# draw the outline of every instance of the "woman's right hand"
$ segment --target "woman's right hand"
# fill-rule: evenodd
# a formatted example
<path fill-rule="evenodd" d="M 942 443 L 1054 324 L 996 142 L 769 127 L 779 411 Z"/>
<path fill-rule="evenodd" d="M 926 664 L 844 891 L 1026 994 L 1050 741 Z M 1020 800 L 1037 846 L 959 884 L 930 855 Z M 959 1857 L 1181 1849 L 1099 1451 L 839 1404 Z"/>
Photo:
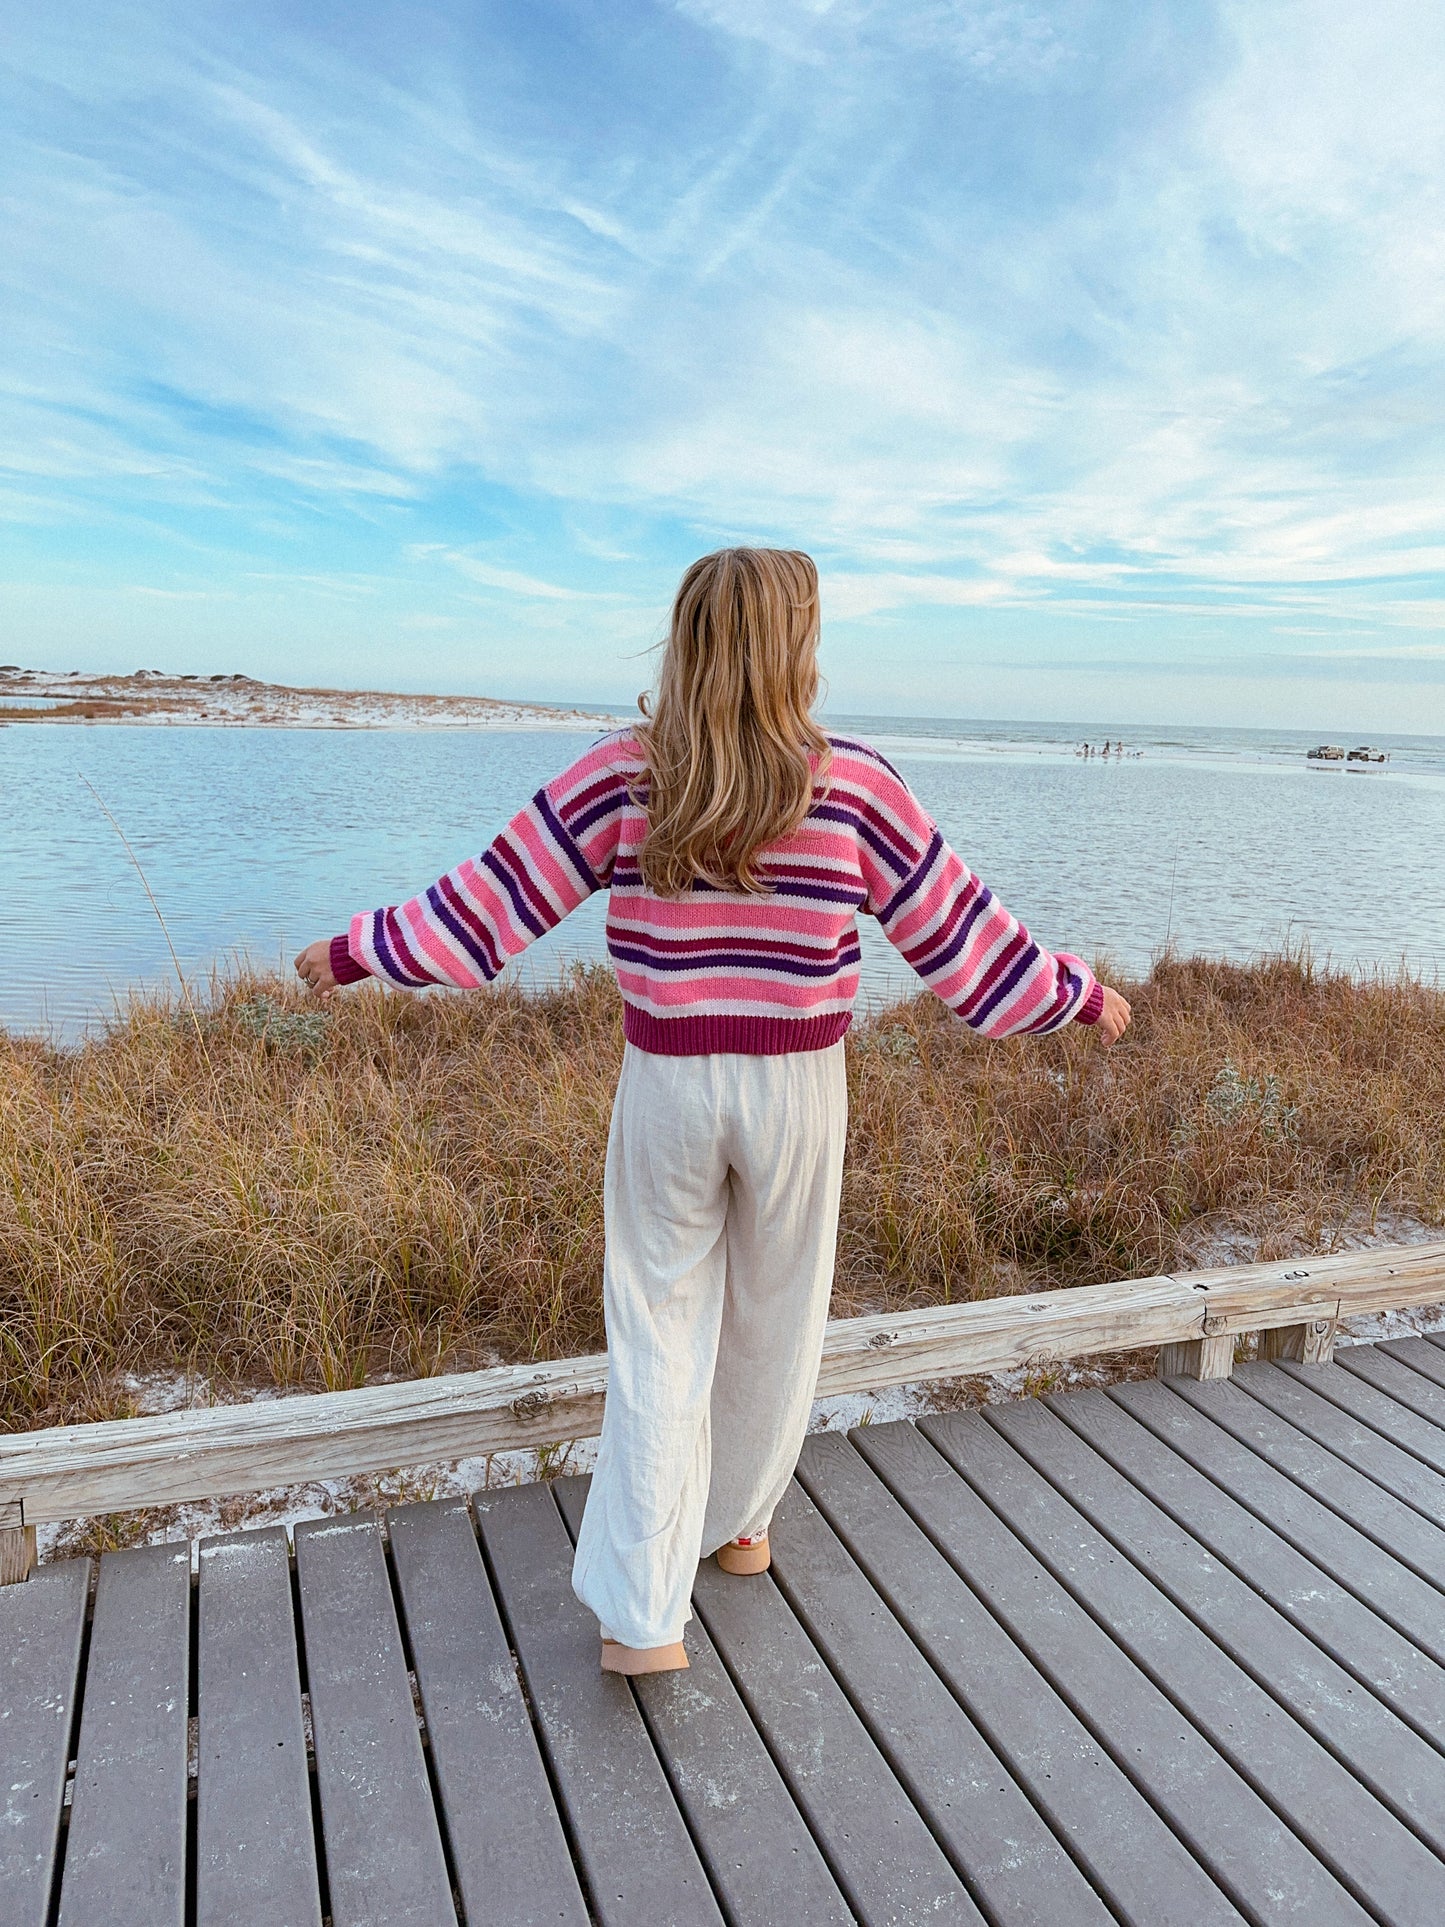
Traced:
<path fill-rule="evenodd" d="M 1103 994 L 1103 1009 L 1093 1028 L 1103 1046 L 1108 1049 L 1121 1038 L 1131 1021 L 1131 1006 L 1118 992 L 1107 986 L 1101 986 Z"/>

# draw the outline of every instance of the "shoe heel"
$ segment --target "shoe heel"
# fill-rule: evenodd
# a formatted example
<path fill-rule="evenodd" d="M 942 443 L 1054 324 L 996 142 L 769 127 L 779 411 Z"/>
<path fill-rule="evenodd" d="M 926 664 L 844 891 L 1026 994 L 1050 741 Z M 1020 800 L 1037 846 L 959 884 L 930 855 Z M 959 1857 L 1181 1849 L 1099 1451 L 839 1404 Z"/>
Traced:
<path fill-rule="evenodd" d="M 729 1543 L 717 1549 L 715 1556 L 719 1567 L 725 1572 L 735 1575 L 754 1575 L 767 1571 L 770 1566 L 770 1545 L 764 1534 L 750 1544 Z"/>
<path fill-rule="evenodd" d="M 601 1670 L 631 1677 L 655 1673 L 689 1669 L 689 1661 L 683 1643 L 644 1649 L 634 1649 L 610 1640 L 603 1640 L 601 1651 Z"/>

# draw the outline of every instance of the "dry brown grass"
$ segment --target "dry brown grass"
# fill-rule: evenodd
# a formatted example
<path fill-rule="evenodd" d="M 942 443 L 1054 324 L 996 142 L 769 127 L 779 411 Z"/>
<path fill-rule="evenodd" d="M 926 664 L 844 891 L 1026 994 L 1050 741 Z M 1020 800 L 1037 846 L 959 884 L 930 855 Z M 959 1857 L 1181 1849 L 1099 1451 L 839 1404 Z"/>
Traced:
<path fill-rule="evenodd" d="M 413 999 L 369 988 L 312 1011 L 274 980 L 225 981 L 197 1013 L 140 1002 L 105 1037 L 72 1052 L 0 1035 L 0 1426 L 20 1427 L 127 1412 L 126 1376 L 189 1369 L 220 1385 L 350 1386 L 381 1373 L 413 1375 L 504 1359 L 558 1356 L 600 1348 L 601 1171 L 611 1092 L 620 1052 L 617 992 L 605 972 L 581 969 L 556 993 Z M 1382 1209 L 1439 1222 L 1445 1213 L 1445 995 L 1407 980 L 1361 984 L 1293 957 L 1247 967 L 1170 960 L 1131 992 L 1137 1021 L 1125 1044 L 1107 1056 L 1076 1030 L 1039 1043 L 981 1044 L 927 997 L 857 1028 L 849 1045 L 853 1116 L 836 1295 L 842 1313 L 1150 1273 L 1198 1258 L 1202 1228 L 1227 1227 L 1262 1256 L 1325 1248 Z"/>

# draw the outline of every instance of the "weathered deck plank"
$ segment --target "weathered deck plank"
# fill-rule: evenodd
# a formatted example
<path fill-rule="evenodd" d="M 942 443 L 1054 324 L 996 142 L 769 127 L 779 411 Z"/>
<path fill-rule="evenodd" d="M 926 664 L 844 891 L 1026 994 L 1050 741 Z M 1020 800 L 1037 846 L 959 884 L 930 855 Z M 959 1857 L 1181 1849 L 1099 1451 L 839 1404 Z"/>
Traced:
<path fill-rule="evenodd" d="M 1435 1586 L 1445 1590 L 1445 1534 L 1416 1510 L 1232 1382 L 1205 1384 L 1180 1379 L 1169 1382 L 1171 1390 L 1332 1510 L 1370 1540 Z"/>
<path fill-rule="evenodd" d="M 1445 1669 L 1347 1588 L 1149 1430 L 1102 1392 L 1049 1398 L 1049 1408 L 1163 1510 L 1184 1531 L 1213 1554 L 1420 1733 L 1445 1749 Z M 1397 1566 L 1396 1575 L 1421 1584 Z M 1373 1566 L 1385 1563 L 1372 1547 Z M 1436 1595 L 1433 1612 L 1438 1623 L 1440 1602 Z M 1341 1536 L 1348 1530 L 1333 1521 Z"/>
<path fill-rule="evenodd" d="M 983 1918 L 926 1824 L 896 1779 L 841 1688 L 768 1574 L 745 1579 L 725 1574 L 709 1559 L 700 1569 L 693 1602 L 780 1766 L 791 1795 L 804 1814 L 854 1912 L 865 1927 L 889 1927 L 906 1922 L 980 1923 Z"/>
<path fill-rule="evenodd" d="M 1337 1512 L 1170 1389 L 1153 1382 L 1112 1387 L 1109 1397 L 1264 1526 L 1299 1551 L 1313 1567 L 1346 1587 L 1368 1610 L 1438 1665 L 1445 1666 L 1445 1619 L 1439 1590 Z"/>
<path fill-rule="evenodd" d="M 44 1927 L 48 1920 L 78 1688 L 78 1673 L 87 1604 L 89 1561 L 77 1560 L 41 1571 L 25 1583 L 0 1590 L 0 1830 L 0 1888 L 8 1927 Z"/>
<path fill-rule="evenodd" d="M 862 1428 L 850 1436 L 858 1452 L 952 1570 L 941 1575 L 838 1454 L 814 1492 L 846 1522 L 851 1544 L 869 1551 L 876 1581 L 988 1729 L 1122 1918 L 1148 1927 L 1236 1919 L 1238 1913 L 1272 1922 L 1362 1924 L 1370 1916 L 1227 1761 L 913 1425 L 900 1424 Z"/>
<path fill-rule="evenodd" d="M 88 1660 L 59 1918 L 61 1927 L 182 1927 L 186 1895 L 187 1764 L 191 1560 L 188 1546 L 160 1545 L 106 1554 L 101 1560 Z"/>
<path fill-rule="evenodd" d="M 1437 1379 L 1417 1368 L 1417 1358 L 1422 1354 L 1429 1358 L 1441 1358 L 1441 1353 L 1417 1340 L 1405 1344 L 1419 1347 L 1419 1353 L 1401 1346 L 1398 1351 L 1367 1344 L 1343 1346 L 1335 1353 L 1335 1361 L 1343 1370 L 1355 1375 L 1438 1427 L 1445 1426 L 1445 1372 Z"/>
<path fill-rule="evenodd" d="M 295 1528 L 296 1559 L 331 1910 L 335 1927 L 441 1927 L 456 1915 L 424 1759 L 377 1518 L 361 1515 L 303 1523 Z"/>
<path fill-rule="evenodd" d="M 596 1623 L 575 1599 L 570 1586 L 571 1543 L 549 1487 L 534 1485 L 474 1496 L 478 1524 L 514 1648 L 517 1652 L 594 1914 L 607 1927 L 640 1927 L 641 1922 L 666 1921 L 678 1927 L 719 1927 L 722 1917 L 625 1678 L 598 1671 L 599 1644 Z"/>
<path fill-rule="evenodd" d="M 1374 1481 L 1378 1487 L 1414 1509 L 1435 1528 L 1445 1527 L 1445 1476 L 1352 1412 L 1290 1375 L 1287 1366 L 1245 1365 L 1235 1376 L 1241 1389 L 1345 1463 Z M 1340 1373 L 1346 1384 L 1362 1392 L 1370 1390 L 1348 1374 Z M 1414 1417 L 1402 1408 L 1396 1408 L 1402 1422 Z"/>
<path fill-rule="evenodd" d="M 1355 1347 L 1346 1349 L 1363 1352 L 1368 1351 L 1396 1360 L 1438 1386 L 1445 1387 L 1445 1349 L 1434 1343 L 1429 1335 L 1406 1339 L 1386 1341 L 1376 1345 Z"/>
<path fill-rule="evenodd" d="M 790 1606 L 838 1678 L 847 1680 L 849 1696 L 890 1766 L 990 1921 L 1028 1927 L 1043 1915 L 1079 1927 L 1110 1921 L 1110 1914 L 1013 1778 L 898 1620 L 881 1607 L 879 1596 L 838 1536 L 797 1484 L 787 1491 L 773 1521 L 774 1573 Z"/>
<path fill-rule="evenodd" d="M 388 1513 L 389 1540 L 457 1877 L 467 1918 L 501 1927 L 540 1927 L 543 1921 L 585 1927 L 586 1908 L 465 1501 L 409 1505 Z"/>
<path fill-rule="evenodd" d="M 1411 1379 L 1426 1394 L 1429 1389 L 1417 1375 L 1387 1359 L 1377 1358 L 1373 1374 L 1356 1360 L 1352 1368 L 1340 1364 L 1316 1370 L 1283 1363 L 1282 1372 L 1439 1474 L 1445 1473 L 1445 1430 L 1417 1410 Z M 1404 1379 L 1405 1398 L 1399 1397 L 1400 1386 L 1388 1382 L 1393 1371 Z M 1439 1518 L 1445 1523 L 1445 1489 L 1442 1490 Z M 1298 1375 L 1302 1368 L 1307 1375 L 1301 1379 Z"/>
<path fill-rule="evenodd" d="M 1349 1759 L 1351 1776 L 1365 1786 L 1438 1855 L 1445 1849 L 1445 1756 L 1404 1723 L 1324 1650 L 1175 1521 L 1042 1402 L 1022 1401 L 989 1414 L 996 1429 L 1236 1665 L 1339 1758 Z M 1434 1876 L 1437 1905 L 1445 1919 L 1445 1863 L 1416 1872 L 1423 1882 Z"/>
<path fill-rule="evenodd" d="M 700 1621 L 694 1616 L 685 1637 L 691 1663 L 687 1672 L 639 1677 L 632 1684 L 649 1732 L 732 1927 L 770 1927 L 784 1919 L 793 1927 L 841 1927 L 854 1919 Z M 575 1545 L 590 1479 L 559 1479 L 553 1489 Z"/>
<path fill-rule="evenodd" d="M 320 1927 L 321 1913 L 291 1587 L 290 1553 L 284 1530 L 276 1528 L 205 1539 L 199 1549 L 197 1641 L 198 1764 L 196 1866 L 196 1927 L 245 1927 L 263 1918 L 276 1927 Z"/>
<path fill-rule="evenodd" d="M 1161 1685 L 1218 1750 L 1223 1751 L 1363 1903 L 1405 1927 L 1430 1927 L 1445 1915 L 1445 1866 L 1333 1756 L 1119 1552 L 985 1419 L 957 1415 L 921 1421 L 923 1431 L 1139 1664 Z"/>

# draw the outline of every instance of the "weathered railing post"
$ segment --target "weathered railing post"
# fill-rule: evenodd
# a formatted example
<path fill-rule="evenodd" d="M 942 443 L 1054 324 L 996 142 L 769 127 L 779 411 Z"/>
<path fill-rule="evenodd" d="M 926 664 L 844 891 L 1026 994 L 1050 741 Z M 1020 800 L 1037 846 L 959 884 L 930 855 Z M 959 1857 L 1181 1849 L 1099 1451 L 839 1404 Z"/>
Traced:
<path fill-rule="evenodd" d="M 36 1529 L 34 1525 L 25 1525 L 23 1517 L 23 1500 L 0 1504 L 0 1586 L 28 1579 L 36 1563 Z"/>
<path fill-rule="evenodd" d="M 1312 1365 L 1324 1365 L 1332 1362 L 1338 1319 L 1333 1317 L 1322 1317 L 1304 1323 L 1260 1331 L 1259 1340 L 1259 1358 L 1271 1361 L 1295 1361 Z"/>
<path fill-rule="evenodd" d="M 1161 1378 L 1184 1376 L 1204 1380 L 1222 1379 L 1230 1376 L 1233 1368 L 1235 1339 L 1231 1332 L 1160 1345 L 1156 1373 Z"/>

